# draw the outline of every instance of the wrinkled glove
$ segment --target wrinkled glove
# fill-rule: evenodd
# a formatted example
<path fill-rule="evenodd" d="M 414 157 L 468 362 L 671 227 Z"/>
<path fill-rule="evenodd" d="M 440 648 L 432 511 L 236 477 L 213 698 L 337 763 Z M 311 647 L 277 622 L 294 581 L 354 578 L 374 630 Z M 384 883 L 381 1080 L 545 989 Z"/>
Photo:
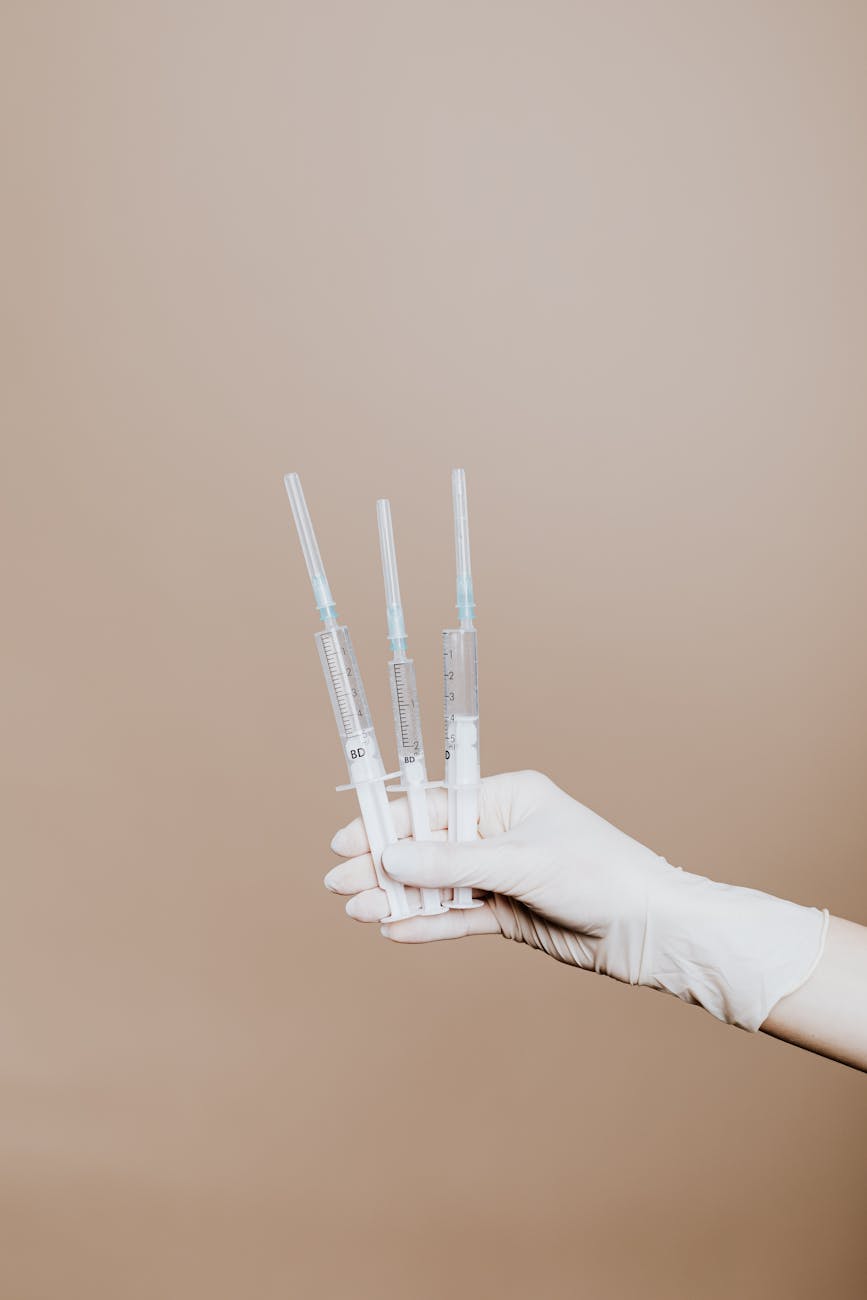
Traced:
<path fill-rule="evenodd" d="M 421 942 L 494 932 L 537 948 L 558 960 L 623 981 L 669 992 L 684 1001 L 700 1005 L 719 1019 L 755 1032 L 779 1000 L 806 982 L 822 955 L 829 914 L 750 889 L 719 883 L 678 869 L 576 801 L 538 772 L 522 772 L 487 778 L 482 782 L 477 843 L 415 842 L 405 837 L 385 850 L 382 863 L 391 876 L 405 884 L 435 888 L 473 887 L 486 901 L 485 908 L 383 924 L 383 934 L 400 942 Z M 357 919 L 378 922 L 389 915 L 386 897 L 377 887 L 362 825 L 358 820 L 337 833 L 331 847 L 341 855 L 359 854 L 330 871 L 325 883 L 335 892 L 354 894 L 346 908 Z M 446 813 L 444 791 L 430 791 L 432 826 L 443 829 Z M 400 835 L 410 835 L 404 800 L 393 805 Z"/>

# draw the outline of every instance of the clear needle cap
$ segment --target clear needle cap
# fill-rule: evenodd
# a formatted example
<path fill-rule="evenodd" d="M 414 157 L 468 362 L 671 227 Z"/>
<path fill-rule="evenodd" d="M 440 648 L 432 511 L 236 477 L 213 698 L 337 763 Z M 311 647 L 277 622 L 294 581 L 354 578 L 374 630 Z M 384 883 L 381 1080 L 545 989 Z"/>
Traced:
<path fill-rule="evenodd" d="M 387 499 L 379 499 L 377 503 L 377 517 L 387 613 L 388 633 L 393 651 L 400 654 L 406 654 L 407 639 L 401 599 L 390 503 Z"/>
<path fill-rule="evenodd" d="M 457 604 L 461 626 L 471 625 L 475 614 L 475 604 L 471 568 L 466 481 L 465 471 L 461 468 L 452 470 L 452 492 L 455 539 Z"/>
<path fill-rule="evenodd" d="M 336 621 L 336 608 L 330 590 L 300 479 L 296 472 L 284 475 L 284 483 L 290 503 L 302 550 L 309 574 L 318 611 L 323 622 L 330 623 Z"/>

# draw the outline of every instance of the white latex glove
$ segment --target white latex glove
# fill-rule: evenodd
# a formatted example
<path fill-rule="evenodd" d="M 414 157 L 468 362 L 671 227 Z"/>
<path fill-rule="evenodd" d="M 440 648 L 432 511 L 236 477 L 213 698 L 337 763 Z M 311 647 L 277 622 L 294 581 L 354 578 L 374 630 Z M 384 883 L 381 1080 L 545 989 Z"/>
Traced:
<path fill-rule="evenodd" d="M 487 900 L 484 908 L 409 919 L 381 926 L 389 940 L 414 943 L 492 932 L 531 945 L 560 960 L 625 982 L 660 989 L 703 1007 L 720 1020 L 757 1031 L 779 999 L 800 987 L 809 977 L 822 954 L 829 914 L 749 889 L 722 884 L 680 870 L 583 806 L 538 772 L 523 772 L 487 778 L 482 783 L 478 843 L 416 842 L 406 838 L 386 849 L 382 864 L 399 882 L 424 887 L 471 886 Z M 357 819 L 335 835 L 332 850 L 350 859 L 329 872 L 325 884 L 334 892 L 353 895 L 346 910 L 357 919 L 373 922 L 388 917 L 388 902 L 375 880 L 362 823 Z M 443 831 L 447 809 L 444 791 L 431 791 L 431 825 Z M 398 831 L 404 837 L 411 833 L 404 799 L 393 804 Z"/>

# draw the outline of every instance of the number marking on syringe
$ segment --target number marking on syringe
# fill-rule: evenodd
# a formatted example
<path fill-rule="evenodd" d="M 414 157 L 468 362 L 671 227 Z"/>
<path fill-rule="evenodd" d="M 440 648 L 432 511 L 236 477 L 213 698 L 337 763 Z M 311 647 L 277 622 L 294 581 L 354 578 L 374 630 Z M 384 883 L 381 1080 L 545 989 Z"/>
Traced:
<path fill-rule="evenodd" d="M 357 729 L 354 710 L 346 694 L 345 685 L 339 669 L 338 653 L 331 638 L 326 636 L 323 641 L 324 653 L 333 684 L 344 729 L 347 736 Z"/>
<path fill-rule="evenodd" d="M 445 750 L 445 757 L 447 762 L 451 757 L 451 752 L 455 742 L 455 716 L 453 705 L 455 694 L 453 690 L 449 691 L 448 684 L 454 680 L 454 670 L 449 668 L 449 663 L 453 657 L 451 649 L 444 649 L 443 656 L 444 696 Z"/>
<path fill-rule="evenodd" d="M 402 749 L 407 750 L 411 749 L 418 755 L 420 748 L 420 740 L 418 736 L 414 736 L 412 700 L 407 678 L 407 667 L 402 663 L 398 662 L 393 665 L 394 670 L 395 690 Z M 414 761 L 411 755 L 404 755 L 404 762 L 410 762 Z"/>
<path fill-rule="evenodd" d="M 452 657 L 452 653 L 450 649 L 444 649 L 443 654 L 444 698 L 444 720 L 447 728 L 450 719 L 453 715 L 449 713 L 449 705 L 454 699 L 454 692 L 448 692 L 448 682 L 454 680 L 454 672 L 449 667 L 449 662 Z"/>
<path fill-rule="evenodd" d="M 408 704 L 405 676 L 405 671 L 402 664 L 396 662 L 394 666 L 395 680 L 395 686 L 401 735 L 401 741 L 404 748 L 409 747 L 410 737 L 408 713 Z"/>

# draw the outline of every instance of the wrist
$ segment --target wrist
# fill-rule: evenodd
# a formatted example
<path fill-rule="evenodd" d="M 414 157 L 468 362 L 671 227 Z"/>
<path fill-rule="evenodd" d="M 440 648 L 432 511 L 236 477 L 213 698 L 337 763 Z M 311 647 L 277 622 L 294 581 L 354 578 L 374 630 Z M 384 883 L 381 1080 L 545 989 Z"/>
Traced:
<path fill-rule="evenodd" d="M 668 992 L 687 1002 L 701 1005 L 716 1018 L 754 1032 L 758 1030 L 778 1001 L 801 986 L 814 970 L 822 953 L 828 921 L 828 912 L 799 905 L 753 889 L 720 883 L 669 866 L 667 871 L 653 873 L 649 886 L 646 928 L 638 982 Z"/>

